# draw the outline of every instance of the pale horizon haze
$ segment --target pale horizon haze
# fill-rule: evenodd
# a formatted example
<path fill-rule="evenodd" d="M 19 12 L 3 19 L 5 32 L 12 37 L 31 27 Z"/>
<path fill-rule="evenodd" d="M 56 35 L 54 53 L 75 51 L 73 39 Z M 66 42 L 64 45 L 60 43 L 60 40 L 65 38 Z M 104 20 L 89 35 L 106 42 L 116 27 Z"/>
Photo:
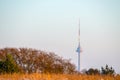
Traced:
<path fill-rule="evenodd" d="M 82 51 L 80 56 L 81 58 L 81 70 L 84 69 L 95 68 L 99 69 L 107 64 L 113 67 L 117 73 L 120 73 L 120 19 L 120 0 L 0 0 L 0 48 L 11 47 L 19 48 L 23 47 L 27 48 L 31 48 L 45 51 L 52 52 L 66 59 L 71 59 L 71 62 L 75 64 L 77 67 L 77 55 L 76 51 L 78 44 L 78 31 L 79 17 L 80 19 L 80 39 L 81 47 Z"/>

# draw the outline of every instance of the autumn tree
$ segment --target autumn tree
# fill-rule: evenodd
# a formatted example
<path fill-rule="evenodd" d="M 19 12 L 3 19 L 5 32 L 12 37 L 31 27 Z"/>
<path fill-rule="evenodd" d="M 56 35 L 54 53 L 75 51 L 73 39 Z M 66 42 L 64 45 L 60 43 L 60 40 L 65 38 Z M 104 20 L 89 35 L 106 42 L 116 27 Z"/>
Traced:
<path fill-rule="evenodd" d="M 64 59 L 61 57 L 52 52 L 47 52 L 34 49 L 28 48 L 4 48 L 5 49 L 0 49 L 0 55 L 1 59 L 6 57 L 4 56 L 8 54 L 8 53 L 12 55 L 12 56 L 16 62 L 17 65 L 26 73 L 26 72 L 29 73 L 39 72 L 42 73 L 73 73 L 75 70 L 75 65 L 70 62 L 70 60 Z"/>

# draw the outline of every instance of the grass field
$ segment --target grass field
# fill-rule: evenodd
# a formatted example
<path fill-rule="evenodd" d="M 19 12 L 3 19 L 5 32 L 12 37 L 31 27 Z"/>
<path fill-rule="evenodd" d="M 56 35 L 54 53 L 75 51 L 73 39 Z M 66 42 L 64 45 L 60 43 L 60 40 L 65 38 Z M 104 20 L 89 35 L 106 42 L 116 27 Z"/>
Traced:
<path fill-rule="evenodd" d="M 35 73 L 31 74 L 6 74 L 0 75 L 0 80 L 120 80 L 120 75 L 118 76 L 112 77 L 114 76 L 107 76 L 93 75 L 83 75 L 71 74 L 73 75 L 67 74 L 42 74 Z"/>

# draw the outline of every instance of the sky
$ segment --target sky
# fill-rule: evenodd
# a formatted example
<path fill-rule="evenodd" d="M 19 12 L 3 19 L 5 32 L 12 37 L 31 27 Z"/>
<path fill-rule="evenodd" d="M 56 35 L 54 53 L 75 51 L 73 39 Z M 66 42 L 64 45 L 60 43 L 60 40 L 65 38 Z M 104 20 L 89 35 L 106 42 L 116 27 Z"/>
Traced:
<path fill-rule="evenodd" d="M 78 44 L 78 31 L 79 17 L 80 19 L 80 39 L 81 47 L 82 51 L 80 55 L 81 61 L 80 62 L 81 69 L 97 68 L 99 69 L 107 64 L 115 69 L 116 72 L 120 73 L 120 61 L 119 63 L 120 57 L 120 4 L 120 0 L 0 0 L 0 48 L 10 47 L 14 47 L 18 48 L 23 47 L 28 48 L 32 48 L 49 52 L 54 52 L 58 55 L 61 56 L 66 59 L 71 59 L 71 62 L 75 64 L 77 67 L 77 56 L 78 58 L 76 51 Z"/>

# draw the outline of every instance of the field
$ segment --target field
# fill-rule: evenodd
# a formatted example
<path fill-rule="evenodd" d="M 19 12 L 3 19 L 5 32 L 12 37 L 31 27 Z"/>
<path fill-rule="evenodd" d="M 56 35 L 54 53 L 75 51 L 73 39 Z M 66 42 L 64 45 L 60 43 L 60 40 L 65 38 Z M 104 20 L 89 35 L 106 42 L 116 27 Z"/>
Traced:
<path fill-rule="evenodd" d="M 84 75 L 70 74 L 72 75 L 68 74 L 40 74 L 36 73 L 30 74 L 20 74 L 16 73 L 18 74 L 6 74 L 0 75 L 0 80 L 120 80 L 120 75 L 114 76 L 107 76 L 93 75 Z"/>

